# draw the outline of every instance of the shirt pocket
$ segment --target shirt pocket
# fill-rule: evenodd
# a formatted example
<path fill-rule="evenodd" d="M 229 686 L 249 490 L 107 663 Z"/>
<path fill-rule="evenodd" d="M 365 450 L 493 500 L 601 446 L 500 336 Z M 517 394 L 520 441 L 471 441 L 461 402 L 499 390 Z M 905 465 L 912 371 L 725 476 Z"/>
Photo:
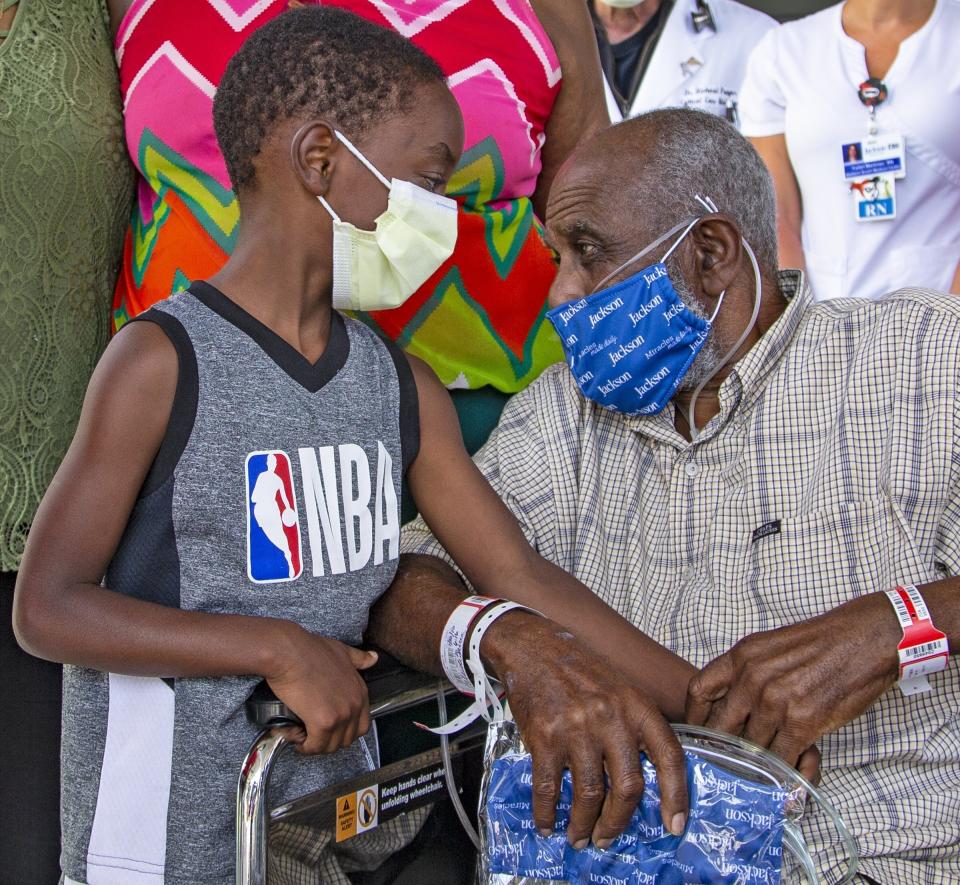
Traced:
<path fill-rule="evenodd" d="M 906 521 L 896 504 L 888 497 L 878 497 L 844 502 L 808 514 L 778 519 L 779 529 L 748 543 L 743 553 L 743 567 L 739 586 L 723 587 L 723 592 L 739 597 L 739 604 L 750 610 L 752 625 L 745 624 L 746 630 L 770 629 L 816 617 L 856 597 L 894 587 L 899 583 L 925 580 L 930 571 L 924 564 Z M 725 574 L 731 575 L 735 570 L 726 562 Z"/>

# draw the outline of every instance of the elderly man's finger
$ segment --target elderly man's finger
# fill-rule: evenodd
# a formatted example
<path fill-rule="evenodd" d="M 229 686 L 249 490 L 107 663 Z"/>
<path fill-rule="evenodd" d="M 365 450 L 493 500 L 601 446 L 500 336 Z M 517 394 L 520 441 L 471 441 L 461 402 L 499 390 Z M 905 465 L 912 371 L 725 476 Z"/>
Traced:
<path fill-rule="evenodd" d="M 799 761 L 801 756 L 810 745 L 810 737 L 800 734 L 796 731 L 789 728 L 780 728 L 770 745 L 770 751 L 782 757 L 790 766 L 799 767 Z"/>
<path fill-rule="evenodd" d="M 577 850 L 586 847 L 600 813 L 606 790 L 604 780 L 603 762 L 599 746 L 592 742 L 581 742 L 574 746 L 569 763 L 573 784 L 573 800 L 567 834 L 568 842 Z"/>
<path fill-rule="evenodd" d="M 673 731 L 664 719 L 658 715 L 650 715 L 643 724 L 641 736 L 647 752 L 657 771 L 661 798 L 661 814 L 664 825 L 668 831 L 675 835 L 681 835 L 686 825 L 688 806 L 688 798 L 685 756 Z"/>
<path fill-rule="evenodd" d="M 532 749 L 532 809 L 535 824 L 542 835 L 549 836 L 554 830 L 557 805 L 560 797 L 561 785 L 564 768 L 563 761 L 551 751 Z"/>
<path fill-rule="evenodd" d="M 797 764 L 798 771 L 809 781 L 816 786 L 819 785 L 821 778 L 821 753 L 817 745 L 813 745 L 802 753 Z"/>
<path fill-rule="evenodd" d="M 640 752 L 635 737 L 625 734 L 609 738 L 605 748 L 605 762 L 609 783 L 599 818 L 591 836 L 592 841 L 598 848 L 605 849 L 625 829 L 643 794 L 644 782 L 639 756 Z"/>
<path fill-rule="evenodd" d="M 733 680 L 733 660 L 729 652 L 717 658 L 691 679 L 688 688 L 685 716 L 687 722 L 696 725 L 703 725 L 709 717 L 713 704 L 726 694 Z"/>
<path fill-rule="evenodd" d="M 750 699 L 744 691 L 739 689 L 734 689 L 734 691 L 720 699 L 713 704 L 704 724 L 705 727 L 738 736 L 742 735 L 751 714 L 752 706 Z"/>
<path fill-rule="evenodd" d="M 778 724 L 776 718 L 768 715 L 762 711 L 755 711 L 750 714 L 743 732 L 743 737 L 761 747 L 766 748 L 770 746 L 776 736 Z"/>

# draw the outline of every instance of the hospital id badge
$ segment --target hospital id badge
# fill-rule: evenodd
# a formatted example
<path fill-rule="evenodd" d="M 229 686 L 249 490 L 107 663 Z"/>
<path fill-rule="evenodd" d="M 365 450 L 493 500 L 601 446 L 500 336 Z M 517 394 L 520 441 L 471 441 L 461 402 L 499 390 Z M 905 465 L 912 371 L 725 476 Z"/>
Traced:
<path fill-rule="evenodd" d="M 856 222 L 869 222 L 891 220 L 896 217 L 895 179 L 893 175 L 877 175 L 852 181 L 848 185 L 854 201 Z"/>
<path fill-rule="evenodd" d="M 846 180 L 867 178 L 879 175 L 888 175 L 898 179 L 906 177 L 906 162 L 904 140 L 901 135 L 894 133 L 881 133 L 858 141 L 853 141 L 842 145 L 844 176 Z"/>

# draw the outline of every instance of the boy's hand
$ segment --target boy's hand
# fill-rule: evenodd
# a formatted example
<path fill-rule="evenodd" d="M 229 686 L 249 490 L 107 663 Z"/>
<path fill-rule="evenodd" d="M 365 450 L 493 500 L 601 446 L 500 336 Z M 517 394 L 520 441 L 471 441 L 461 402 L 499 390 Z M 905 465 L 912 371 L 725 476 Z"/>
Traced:
<path fill-rule="evenodd" d="M 353 648 L 335 640 L 312 634 L 296 626 L 285 639 L 281 662 L 276 673 L 266 676 L 268 683 L 278 698 L 300 717 L 304 727 L 291 726 L 287 731 L 287 737 L 302 754 L 328 754 L 350 745 L 369 730 L 371 723 L 366 684 L 358 671 L 372 667 L 379 659 L 376 653 Z"/>
<path fill-rule="evenodd" d="M 659 774 L 662 818 L 666 828 L 677 835 L 684 829 L 687 807 L 685 759 L 675 736 L 653 701 L 643 691 L 618 675 L 617 671 L 552 622 L 526 613 L 511 613 L 498 620 L 481 641 L 481 655 L 490 662 L 507 689 L 507 697 L 533 761 L 533 809 L 536 825 L 544 832 L 552 831 L 564 768 L 572 772 L 574 798 L 567 837 L 574 847 L 583 848 L 589 839 L 603 849 L 625 828 L 645 790 L 639 756 L 642 750 L 650 756 Z"/>

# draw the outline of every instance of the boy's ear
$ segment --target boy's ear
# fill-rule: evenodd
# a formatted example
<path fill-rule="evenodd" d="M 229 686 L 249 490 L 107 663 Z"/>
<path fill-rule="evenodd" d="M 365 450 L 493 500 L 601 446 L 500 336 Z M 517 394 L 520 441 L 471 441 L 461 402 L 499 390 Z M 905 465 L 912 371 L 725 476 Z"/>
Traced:
<path fill-rule="evenodd" d="M 331 125 L 320 119 L 303 125 L 294 135 L 291 144 L 291 163 L 294 171 L 307 191 L 313 196 L 322 196 L 326 194 L 330 184 L 330 178 L 336 163 L 339 144 Z"/>

